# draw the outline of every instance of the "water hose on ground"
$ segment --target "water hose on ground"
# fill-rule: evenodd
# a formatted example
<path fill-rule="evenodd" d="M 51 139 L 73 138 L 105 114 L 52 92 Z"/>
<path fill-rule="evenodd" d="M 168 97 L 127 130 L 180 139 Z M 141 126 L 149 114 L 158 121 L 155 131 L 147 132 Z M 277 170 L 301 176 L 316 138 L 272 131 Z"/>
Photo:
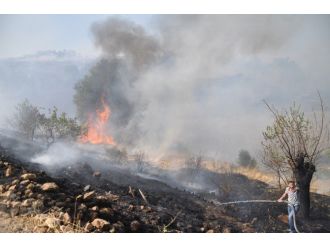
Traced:
<path fill-rule="evenodd" d="M 250 203 L 278 203 L 278 201 L 272 200 L 248 200 L 236 201 L 220 203 L 220 202 L 212 200 L 213 203 L 218 206 L 221 206 L 233 204 Z M 288 204 L 289 207 L 292 207 L 292 210 L 289 216 L 288 214 L 289 219 L 292 215 L 293 219 L 294 227 L 297 233 L 299 233 L 299 231 L 296 224 L 295 213 L 294 206 L 288 203 L 288 201 L 283 201 L 283 202 Z"/>

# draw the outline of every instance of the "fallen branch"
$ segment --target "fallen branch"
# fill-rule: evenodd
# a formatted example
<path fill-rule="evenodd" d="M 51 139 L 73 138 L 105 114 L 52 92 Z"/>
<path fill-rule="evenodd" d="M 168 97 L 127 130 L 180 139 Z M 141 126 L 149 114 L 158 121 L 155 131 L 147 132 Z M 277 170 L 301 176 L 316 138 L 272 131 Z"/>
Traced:
<path fill-rule="evenodd" d="M 163 233 L 167 233 L 168 232 L 168 228 L 174 223 L 181 212 L 181 209 L 175 216 L 167 225 L 163 225 L 162 230 L 159 226 L 159 230 L 163 232 Z"/>
<path fill-rule="evenodd" d="M 140 194 L 141 194 L 142 197 L 144 201 L 148 204 L 149 204 L 146 198 L 146 197 L 140 189 L 138 189 Z"/>
<path fill-rule="evenodd" d="M 172 225 L 175 221 L 181 212 L 181 209 L 175 216 L 169 223 L 169 224 L 166 225 L 165 228 L 166 229 Z"/>
<path fill-rule="evenodd" d="M 131 188 L 131 186 L 129 186 L 129 194 L 131 194 L 134 199 L 135 197 L 134 191 L 135 193 L 134 189 Z"/>

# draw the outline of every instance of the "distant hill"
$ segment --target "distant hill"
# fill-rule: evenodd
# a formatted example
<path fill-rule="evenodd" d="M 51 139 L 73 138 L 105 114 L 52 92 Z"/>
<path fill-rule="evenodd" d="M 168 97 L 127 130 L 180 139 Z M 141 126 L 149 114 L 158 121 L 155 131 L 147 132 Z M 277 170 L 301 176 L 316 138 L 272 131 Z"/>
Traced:
<path fill-rule="evenodd" d="M 64 50 L 60 51 L 46 50 L 48 51 L 40 51 L 36 53 L 20 57 L 0 59 L 0 112 L 2 116 L 8 116 L 12 112 L 15 105 L 26 98 L 31 102 L 41 107 L 49 108 L 55 105 L 62 111 L 74 114 L 75 110 L 73 102 L 74 85 L 79 79 L 83 78 L 97 58 L 85 57 L 73 51 Z M 0 125 L 2 124 L 0 119 Z"/>

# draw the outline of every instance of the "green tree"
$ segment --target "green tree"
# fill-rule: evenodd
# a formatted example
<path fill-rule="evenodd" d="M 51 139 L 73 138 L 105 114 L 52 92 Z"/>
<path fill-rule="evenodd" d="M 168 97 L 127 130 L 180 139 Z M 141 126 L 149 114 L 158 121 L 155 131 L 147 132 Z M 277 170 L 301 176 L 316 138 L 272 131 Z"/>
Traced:
<path fill-rule="evenodd" d="M 249 167 L 255 167 L 257 162 L 256 161 L 250 154 L 247 150 L 240 150 L 239 154 L 238 155 L 238 163 L 240 166 Z"/>
<path fill-rule="evenodd" d="M 38 120 L 40 115 L 39 108 L 33 105 L 26 99 L 21 103 L 19 103 L 16 107 L 16 111 L 14 114 L 13 118 L 9 121 L 12 126 L 17 130 L 22 133 L 23 136 L 28 139 L 33 141 L 38 124 Z"/>
<path fill-rule="evenodd" d="M 58 140 L 76 140 L 81 133 L 81 127 L 78 123 L 76 119 L 68 117 L 66 113 L 62 112 L 61 114 L 58 114 L 58 110 L 55 106 L 50 112 L 49 117 L 44 114 L 40 114 L 39 121 L 39 129 L 41 132 L 41 134 L 45 139 L 48 145 L 50 145 Z"/>
<path fill-rule="evenodd" d="M 320 109 L 318 113 L 314 112 L 314 117 L 310 118 L 306 117 L 303 111 L 295 104 L 287 110 L 283 112 L 279 112 L 276 108 L 272 107 L 266 102 L 265 103 L 268 108 L 272 113 L 274 117 L 274 121 L 272 125 L 267 127 L 263 133 L 264 141 L 262 142 L 264 153 L 264 160 L 268 165 L 273 167 L 280 172 L 283 170 L 290 170 L 297 183 L 300 190 L 299 194 L 301 205 L 301 210 L 304 217 L 308 219 L 310 212 L 310 185 L 313 175 L 316 170 L 317 160 L 321 153 L 329 147 L 329 127 L 326 125 L 323 101 L 319 93 L 320 105 Z"/>

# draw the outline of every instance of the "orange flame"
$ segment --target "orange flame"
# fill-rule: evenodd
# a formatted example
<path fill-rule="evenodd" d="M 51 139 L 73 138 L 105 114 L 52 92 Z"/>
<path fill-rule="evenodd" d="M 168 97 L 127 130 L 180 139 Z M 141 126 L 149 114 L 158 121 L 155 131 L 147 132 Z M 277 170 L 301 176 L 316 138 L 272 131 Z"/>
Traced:
<path fill-rule="evenodd" d="M 100 144 L 110 144 L 114 146 L 115 142 L 112 136 L 107 134 L 106 131 L 106 125 L 109 119 L 111 114 L 110 107 L 105 103 L 103 98 L 101 98 L 102 106 L 103 110 L 101 112 L 98 108 L 96 111 L 96 119 L 94 119 L 93 114 L 90 114 L 88 120 L 88 125 L 87 123 L 88 128 L 87 133 L 81 137 L 80 141 L 83 143 Z"/>

